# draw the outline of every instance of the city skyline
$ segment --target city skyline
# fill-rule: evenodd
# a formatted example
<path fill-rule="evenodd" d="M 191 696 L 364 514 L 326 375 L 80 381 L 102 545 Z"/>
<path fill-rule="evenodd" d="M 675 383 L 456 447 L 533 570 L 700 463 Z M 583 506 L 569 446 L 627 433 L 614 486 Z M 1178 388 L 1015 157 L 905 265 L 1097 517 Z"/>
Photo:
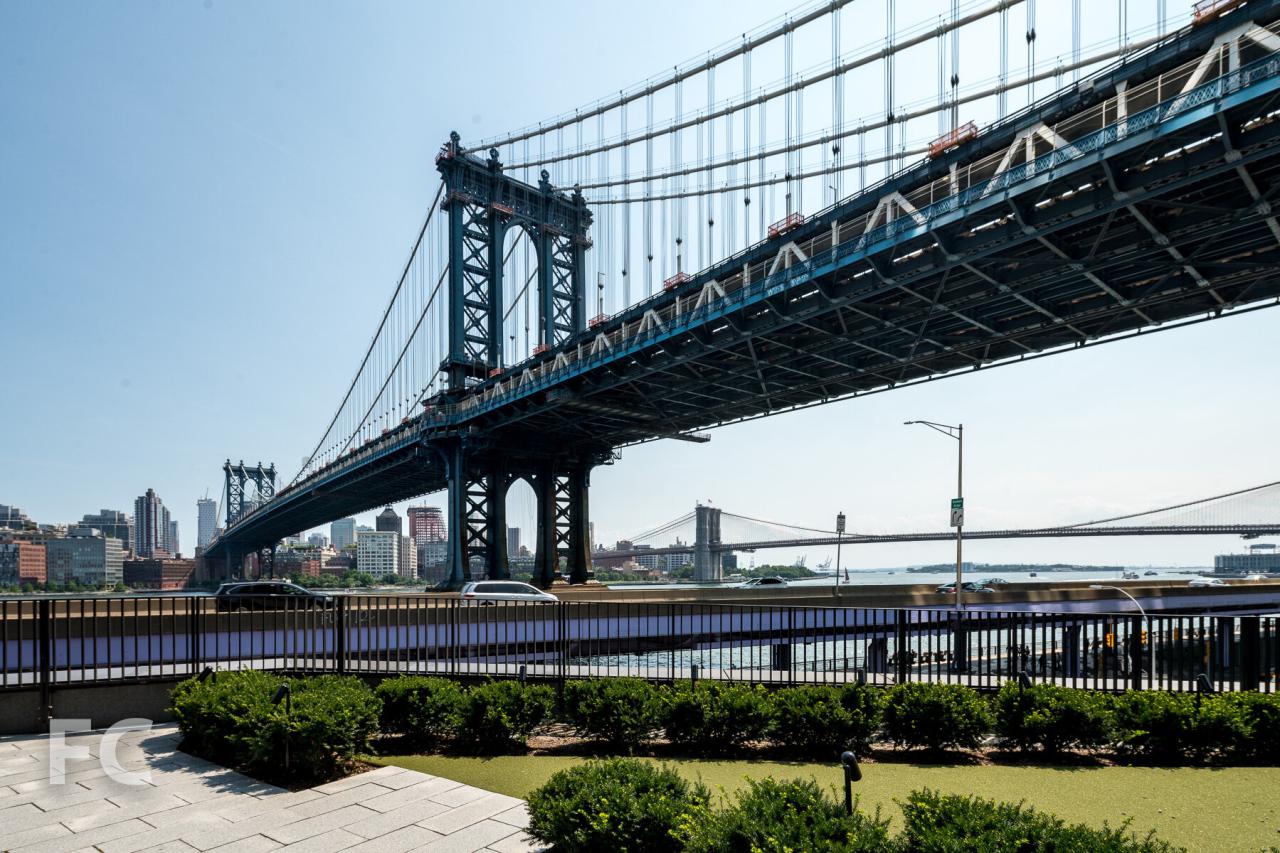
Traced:
<path fill-rule="evenodd" d="M 569 52 L 548 54 L 545 73 L 562 82 L 555 90 L 499 71 L 481 71 L 475 83 L 491 94 L 482 113 L 462 90 L 438 85 L 435 63 L 463 61 L 464 46 L 444 43 L 425 59 L 404 22 L 384 9 L 314 19 L 285 4 L 261 10 L 261 30 L 246 33 L 225 6 L 157 8 L 144 22 L 103 7 L 55 20 L 33 8 L 7 7 L 0 44 L 21 62 L 0 88 L 13 110 L 15 130 L 0 146 L 27 169 L 6 175 L 0 247 L 6 281 L 28 281 L 9 301 L 15 332 L 0 346 L 18 374 L 45 377 L 31 393 L 35 410 L 57 412 L 63 388 L 76 387 L 89 413 L 86 418 L 0 425 L 1 500 L 21 506 L 36 520 L 70 522 L 102 507 L 127 508 L 144 483 L 163 495 L 181 529 L 197 530 L 196 498 L 220 493 L 222 459 L 298 460 L 310 450 L 379 315 L 413 230 L 438 182 L 430 156 L 453 128 L 470 140 L 552 114 L 739 35 L 712 10 L 661 2 L 647 10 L 582 8 L 574 27 L 623 27 L 637 36 L 596 58 L 589 76 Z M 593 472 L 592 512 L 600 542 L 613 542 L 681 515 L 702 499 L 754 516 L 821 527 L 845 510 L 851 529 L 942 528 L 951 486 L 950 447 L 900 426 L 914 417 L 966 423 L 970 454 L 967 510 L 972 526 L 1030 525 L 1081 520 L 1230 490 L 1277 478 L 1280 456 L 1267 426 L 1277 415 L 1268 367 L 1280 354 L 1273 313 L 1261 312 L 712 431 L 706 446 L 664 441 L 622 449 L 622 460 Z M 975 545 L 974 559 L 1204 565 L 1241 543 L 1227 539 L 1006 543 Z M 906 565 L 945 560 L 941 546 L 904 545 L 844 552 L 846 563 Z M 245 325 L 245 317 L 270 317 L 273 331 L 250 347 L 222 347 L 213 371 L 205 347 Z M 528 37 L 560 42 L 567 35 L 531 10 L 515 6 L 503 14 Z M 93 346 L 51 347 L 40 318 L 52 307 L 62 312 L 67 340 L 93 341 Z M 383 51 L 354 53 L 349 74 L 335 79 L 325 59 L 357 43 L 380 43 Z M 419 29 L 462 22 L 460 10 L 404 10 Z M 250 416 L 189 418 L 211 399 L 231 400 Z M 521 485 L 510 498 L 511 526 L 533 530 Z M 772 4 L 747 3 L 736 18 L 763 22 L 779 12 Z M 78 382 L 89 357 L 109 368 L 96 384 Z M 71 43 L 93 45 L 93 64 L 67 53 Z M 432 495 L 393 506 L 402 517 L 409 504 L 444 501 Z M 861 115 L 876 113 L 878 93 L 868 93 Z M 142 305 L 160 321 L 138 326 Z M 380 506 L 356 516 L 371 527 Z M 688 24 L 676 29 L 658 23 L 674 16 Z M 174 290 L 174 269 L 192 278 Z M 152 437 L 143 453 L 136 436 Z"/>

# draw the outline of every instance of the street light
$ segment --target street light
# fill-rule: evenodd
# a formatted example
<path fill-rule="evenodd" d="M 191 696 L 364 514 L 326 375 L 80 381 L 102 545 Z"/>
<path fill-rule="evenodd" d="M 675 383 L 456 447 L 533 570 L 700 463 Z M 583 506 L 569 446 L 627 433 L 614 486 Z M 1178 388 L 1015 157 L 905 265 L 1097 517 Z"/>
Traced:
<path fill-rule="evenodd" d="M 1095 590 L 1109 590 L 1118 591 L 1132 602 L 1137 608 L 1141 615 L 1143 623 L 1143 632 L 1151 638 L 1149 620 L 1145 610 L 1137 599 L 1126 590 L 1120 587 L 1101 584 L 1091 584 L 1088 589 Z M 1152 636 L 1152 652 L 1154 652 L 1154 639 Z"/>
<path fill-rule="evenodd" d="M 837 588 L 840 583 L 841 559 L 841 551 L 842 537 L 846 527 L 846 516 L 841 510 L 836 517 L 837 547 L 836 568 Z"/>
<path fill-rule="evenodd" d="M 962 561 L 963 498 L 963 424 L 954 426 L 922 420 L 904 421 L 904 425 L 918 424 L 926 426 L 958 442 L 957 486 L 956 497 L 951 504 L 951 523 L 956 529 L 956 557 L 955 606 L 957 611 L 963 610 Z"/>

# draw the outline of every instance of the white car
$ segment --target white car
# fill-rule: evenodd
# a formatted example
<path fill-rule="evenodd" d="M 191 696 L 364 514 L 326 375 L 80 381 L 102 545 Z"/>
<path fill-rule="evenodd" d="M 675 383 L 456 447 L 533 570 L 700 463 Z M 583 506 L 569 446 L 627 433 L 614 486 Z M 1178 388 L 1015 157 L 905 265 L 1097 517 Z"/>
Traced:
<path fill-rule="evenodd" d="M 1189 587 L 1195 587 L 1199 588 L 1208 587 L 1224 587 L 1229 585 L 1226 582 L 1218 578 L 1202 577 L 1191 580 L 1188 584 Z"/>
<path fill-rule="evenodd" d="M 555 596 L 524 582 L 491 580 L 466 583 L 460 592 L 460 597 L 463 602 L 484 605 L 492 605 L 498 602 L 525 602 L 556 603 L 559 599 Z"/>

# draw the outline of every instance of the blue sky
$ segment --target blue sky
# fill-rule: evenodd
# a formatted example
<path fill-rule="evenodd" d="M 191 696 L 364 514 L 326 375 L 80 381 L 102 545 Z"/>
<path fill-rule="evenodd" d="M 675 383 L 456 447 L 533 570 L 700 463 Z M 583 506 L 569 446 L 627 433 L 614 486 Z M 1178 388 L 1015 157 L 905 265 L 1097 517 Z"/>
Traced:
<path fill-rule="evenodd" d="M 134 496 L 154 487 L 181 521 L 186 551 L 194 544 L 196 498 L 219 492 L 224 458 L 274 461 L 292 473 L 327 423 L 377 321 L 437 183 L 432 156 L 452 128 L 472 139 L 533 122 L 637 81 L 786 11 L 787 5 L 690 3 L 446 4 L 233 3 L 214 2 L 0 3 L 0 330 L 7 403 L 0 418 L 0 502 L 18 504 L 40 521 L 66 521 L 102 507 L 130 510 Z M 930 432 L 900 426 L 911 417 L 965 422 L 970 524 L 978 527 L 1075 521 L 1277 479 L 1276 312 L 1264 312 L 720 430 L 707 446 L 664 442 L 624 450 L 621 462 L 595 473 L 592 506 L 599 535 L 609 541 L 680 515 L 700 499 L 749 515 L 823 526 L 842 508 L 859 531 L 941 527 L 952 488 L 952 446 Z M 1231 541 L 1105 541 L 989 544 L 966 551 L 972 559 L 1203 564 Z M 859 551 L 851 566 L 948 560 L 946 545 L 912 545 Z"/>

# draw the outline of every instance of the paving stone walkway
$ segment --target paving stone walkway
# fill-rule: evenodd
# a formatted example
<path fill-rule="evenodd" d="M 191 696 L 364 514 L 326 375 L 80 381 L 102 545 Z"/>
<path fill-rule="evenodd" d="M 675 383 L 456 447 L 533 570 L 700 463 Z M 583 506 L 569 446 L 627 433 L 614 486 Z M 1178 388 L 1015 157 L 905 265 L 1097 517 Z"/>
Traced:
<path fill-rule="evenodd" d="M 143 785 L 128 785 L 111 778 L 98 761 L 104 742 L 101 732 L 65 736 L 67 748 L 86 747 L 90 756 L 66 759 L 64 782 L 51 783 L 49 765 L 50 739 L 45 736 L 0 737 L 0 851 L 27 853 L 164 851 L 290 851 L 314 853 L 350 850 L 390 853 L 404 851 L 520 853 L 539 849 L 524 834 L 528 816 L 522 800 L 401 768 L 381 768 L 309 789 L 293 792 L 260 782 L 223 767 L 176 751 L 179 733 L 170 725 L 122 735 L 115 754 L 124 770 L 150 773 Z"/>

